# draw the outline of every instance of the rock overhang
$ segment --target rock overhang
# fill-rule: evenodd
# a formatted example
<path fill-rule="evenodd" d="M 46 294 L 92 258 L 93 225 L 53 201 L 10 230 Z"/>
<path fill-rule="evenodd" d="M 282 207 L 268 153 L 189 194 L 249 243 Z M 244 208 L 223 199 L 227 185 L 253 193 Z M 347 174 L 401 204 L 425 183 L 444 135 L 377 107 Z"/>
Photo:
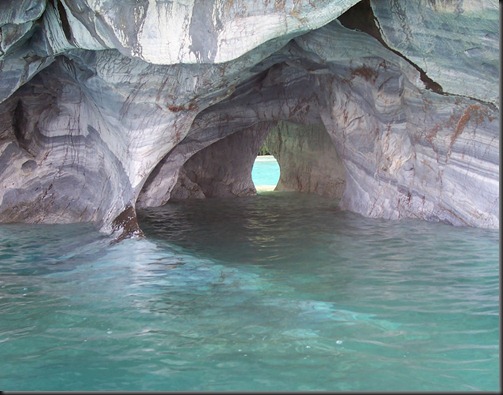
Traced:
<path fill-rule="evenodd" d="M 321 125 L 333 145 L 321 144 L 320 153 L 329 155 L 324 146 L 335 150 L 345 184 L 340 206 L 369 216 L 391 218 L 412 217 L 427 220 L 440 220 L 459 225 L 499 227 L 498 165 L 499 121 L 497 88 L 465 92 L 476 81 L 495 81 L 494 54 L 486 48 L 500 49 L 488 34 L 495 29 L 493 2 L 484 2 L 488 24 L 468 32 L 461 46 L 483 41 L 485 48 L 477 64 L 472 51 L 469 66 L 481 65 L 473 71 L 464 68 L 459 76 L 472 75 L 461 91 L 448 92 L 447 73 L 437 73 L 442 92 L 431 91 L 423 76 L 431 70 L 414 64 L 422 36 L 411 35 L 408 49 L 402 53 L 393 35 L 396 17 L 379 2 L 361 2 L 358 7 L 373 14 L 382 35 L 380 40 L 362 28 L 345 27 L 335 19 L 357 2 L 320 2 L 321 8 L 309 1 L 275 2 L 274 16 L 283 15 L 283 33 L 257 32 L 261 39 L 232 50 L 224 58 L 217 32 L 240 12 L 254 14 L 247 28 L 264 26 L 250 23 L 261 12 L 268 12 L 273 2 L 255 2 L 256 9 L 241 10 L 239 1 L 207 1 L 212 11 L 177 20 L 189 27 L 184 40 L 180 38 L 176 61 L 159 51 L 157 60 L 145 61 L 160 28 L 142 45 L 150 18 L 168 2 L 129 2 L 127 6 L 137 11 L 127 15 L 109 2 L 64 1 L 46 2 L 25 2 L 35 17 L 22 19 L 15 15 L 1 27 L 18 45 L 6 46 L 2 59 L 2 91 L 7 93 L 0 108 L 3 123 L 1 164 L 0 217 L 4 221 L 51 222 L 94 221 L 104 230 L 137 234 L 134 207 L 166 203 L 186 162 L 191 163 L 193 173 L 199 160 L 211 174 L 208 163 L 214 143 L 240 153 L 244 161 L 254 155 L 242 147 L 255 144 L 281 125 L 283 133 L 273 132 L 277 137 L 296 134 L 283 128 L 291 122 L 301 125 Z M 452 9 L 441 8 L 438 2 L 420 2 L 432 16 L 440 12 L 454 27 L 462 2 Z M 237 172 L 227 178 L 226 190 L 247 189 L 249 174 Z M 197 33 L 197 19 L 209 17 L 199 25 L 202 32 L 212 23 L 214 43 L 204 56 L 204 36 Z M 416 26 L 421 21 L 420 6 L 402 6 L 402 14 Z M 459 31 L 451 44 L 439 26 L 436 40 L 452 46 L 459 45 Z M 438 67 L 448 68 L 453 54 L 436 53 L 443 58 Z M 199 58 L 188 58 L 190 45 L 202 54 Z M 174 3 L 194 11 L 197 2 Z M 14 34 L 11 26 L 16 20 L 24 27 Z M 134 227 L 121 221 L 131 216 Z M 292 147 L 301 146 L 299 139 L 290 141 Z M 177 15 L 173 9 L 165 17 Z M 69 193 L 78 189 L 87 193 Z"/>

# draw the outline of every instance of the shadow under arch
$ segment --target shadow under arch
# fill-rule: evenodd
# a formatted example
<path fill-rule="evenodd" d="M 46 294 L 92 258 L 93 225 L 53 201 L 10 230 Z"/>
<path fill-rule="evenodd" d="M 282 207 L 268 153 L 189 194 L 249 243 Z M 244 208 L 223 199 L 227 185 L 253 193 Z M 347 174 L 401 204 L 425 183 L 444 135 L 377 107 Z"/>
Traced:
<path fill-rule="evenodd" d="M 281 169 L 278 183 L 275 189 L 277 191 L 293 191 L 310 193 L 333 198 L 340 199 L 344 192 L 346 181 L 346 172 L 343 162 L 340 158 L 330 135 L 322 123 L 308 125 L 290 121 L 279 121 L 269 132 L 264 142 L 270 152 L 277 160 Z"/>

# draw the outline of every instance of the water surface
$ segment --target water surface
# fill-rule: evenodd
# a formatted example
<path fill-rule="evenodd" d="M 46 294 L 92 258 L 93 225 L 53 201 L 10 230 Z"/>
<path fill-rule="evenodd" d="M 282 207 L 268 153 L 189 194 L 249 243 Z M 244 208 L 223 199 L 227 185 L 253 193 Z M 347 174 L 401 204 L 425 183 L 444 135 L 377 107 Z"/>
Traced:
<path fill-rule="evenodd" d="M 499 232 L 409 220 L 393 221 L 370 219 L 338 210 L 335 201 L 303 194 L 270 192 L 247 198 L 182 202 L 140 212 L 140 220 L 147 238 L 114 244 L 87 225 L 0 225 L 0 388 L 4 390 L 233 391 L 499 391 Z"/>

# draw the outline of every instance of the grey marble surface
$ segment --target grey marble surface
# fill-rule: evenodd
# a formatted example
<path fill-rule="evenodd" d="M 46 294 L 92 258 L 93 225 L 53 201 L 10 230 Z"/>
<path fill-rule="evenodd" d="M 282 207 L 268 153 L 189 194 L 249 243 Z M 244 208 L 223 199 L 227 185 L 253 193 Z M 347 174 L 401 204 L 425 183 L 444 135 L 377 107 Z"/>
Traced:
<path fill-rule="evenodd" d="M 135 219 L 135 207 L 159 206 L 173 198 L 254 194 L 249 172 L 257 149 L 266 138 L 287 171 L 283 174 L 283 189 L 296 189 L 340 198 L 340 207 L 368 216 L 394 219 L 407 217 L 489 228 L 499 228 L 499 10 L 494 1 L 452 2 L 414 0 L 362 2 L 356 11 L 376 19 L 375 26 L 345 27 L 336 19 L 357 1 L 148 1 L 126 1 L 120 6 L 109 0 L 3 1 L 0 8 L 0 221 L 41 223 L 95 222 L 102 231 L 123 236 L 142 234 Z"/>

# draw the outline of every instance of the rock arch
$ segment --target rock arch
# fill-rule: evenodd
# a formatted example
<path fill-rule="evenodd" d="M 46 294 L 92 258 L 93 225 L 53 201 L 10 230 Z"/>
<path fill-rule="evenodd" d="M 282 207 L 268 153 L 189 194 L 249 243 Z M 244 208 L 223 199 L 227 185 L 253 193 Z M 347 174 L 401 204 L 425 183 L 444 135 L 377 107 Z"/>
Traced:
<path fill-rule="evenodd" d="M 135 208 L 161 204 L 185 189 L 176 186 L 178 180 L 196 180 L 202 194 L 227 193 L 238 194 L 251 192 L 248 180 L 236 178 L 232 160 L 219 185 L 201 171 L 211 159 L 235 146 L 246 153 L 243 144 L 255 145 L 269 133 L 277 138 L 288 134 L 328 136 L 331 162 L 323 159 L 324 176 L 302 180 L 297 187 L 324 194 L 331 182 L 321 188 L 320 180 L 333 173 L 339 189 L 341 207 L 368 216 L 390 218 L 411 217 L 454 224 L 499 228 L 499 34 L 499 6 L 490 0 L 477 2 L 477 6 L 418 0 L 406 3 L 397 12 L 395 1 L 365 1 L 351 11 L 376 19 L 381 36 L 360 26 L 344 26 L 336 19 L 358 1 L 286 2 L 279 9 L 270 2 L 244 9 L 239 2 L 213 1 L 215 21 L 208 22 L 206 13 L 193 13 L 195 3 L 190 1 L 180 8 L 140 1 L 133 7 L 142 20 L 129 20 L 130 7 L 119 10 L 108 2 L 24 0 L 18 10 L 14 1 L 2 1 L 0 56 L 0 222 L 94 222 L 105 232 L 116 232 L 121 237 L 142 233 L 136 222 Z M 203 54 L 204 36 L 197 35 L 197 51 L 188 44 L 199 23 L 209 30 L 211 47 Z M 177 28 L 174 36 L 157 26 L 160 15 Z M 413 31 L 432 29 L 429 46 Z M 404 42 L 399 27 L 415 26 Z M 243 35 L 233 35 L 237 24 L 243 28 Z M 465 83 L 453 85 L 450 73 Z M 163 39 L 167 40 L 158 53 L 154 49 Z M 463 19 L 463 30 L 458 28 L 459 17 Z"/>

